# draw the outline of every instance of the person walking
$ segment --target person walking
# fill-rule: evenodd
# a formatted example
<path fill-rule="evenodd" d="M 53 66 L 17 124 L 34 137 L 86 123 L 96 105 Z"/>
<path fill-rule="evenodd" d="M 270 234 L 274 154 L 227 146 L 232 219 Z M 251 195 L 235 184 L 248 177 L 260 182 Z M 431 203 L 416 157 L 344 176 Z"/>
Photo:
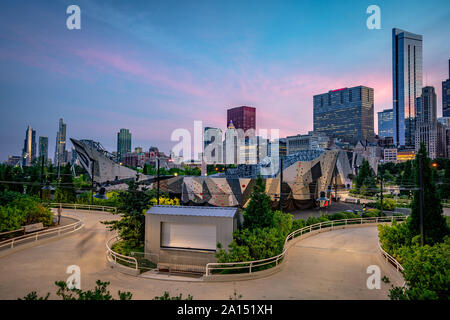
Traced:
<path fill-rule="evenodd" d="M 59 206 L 57 211 L 58 213 L 58 225 L 60 225 L 61 215 L 62 211 L 62 207 L 60 206 Z"/>

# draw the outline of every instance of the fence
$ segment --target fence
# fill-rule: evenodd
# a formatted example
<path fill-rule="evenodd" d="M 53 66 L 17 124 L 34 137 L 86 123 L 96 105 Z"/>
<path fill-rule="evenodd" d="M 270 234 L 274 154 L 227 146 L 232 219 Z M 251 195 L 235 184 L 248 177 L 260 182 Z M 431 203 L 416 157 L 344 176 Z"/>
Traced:
<path fill-rule="evenodd" d="M 261 270 L 262 268 L 266 268 L 278 265 L 285 258 L 289 244 L 292 240 L 300 236 L 317 231 L 319 232 L 323 229 L 332 229 L 335 227 L 343 227 L 351 225 L 393 222 L 393 220 L 402 221 L 406 219 L 406 216 L 393 216 L 389 217 L 379 217 L 359 218 L 336 220 L 322 222 L 298 229 L 290 233 L 285 240 L 283 252 L 276 256 L 259 260 L 242 262 L 220 263 L 208 263 L 206 266 L 206 272 L 205 276 L 209 276 L 213 274 L 229 272 L 240 273 L 250 273 Z"/>
<path fill-rule="evenodd" d="M 112 245 L 116 242 L 120 240 L 120 236 L 115 236 L 113 237 L 107 241 L 106 245 L 107 251 L 107 257 L 108 259 L 126 266 L 127 267 L 133 268 L 137 273 L 138 269 L 138 263 L 137 258 L 124 255 L 114 252 L 111 248 Z M 117 262 L 120 261 L 122 262 Z"/>
<path fill-rule="evenodd" d="M 78 220 L 71 224 L 64 226 L 56 228 L 35 232 L 31 234 L 21 236 L 13 238 L 0 242 L 0 249 L 8 247 L 12 249 L 16 245 L 24 242 L 31 241 L 36 241 L 43 238 L 51 236 L 51 235 L 55 236 L 59 236 L 64 234 L 68 234 L 74 232 L 83 228 L 84 224 L 82 220 Z M 67 217 L 73 219 L 73 217 Z"/>
<path fill-rule="evenodd" d="M 98 205 L 78 204 L 58 203 L 50 203 L 50 207 L 55 208 L 60 208 L 58 207 L 69 209 L 80 210 L 99 211 L 116 213 L 118 212 L 116 207 L 102 206 Z"/>

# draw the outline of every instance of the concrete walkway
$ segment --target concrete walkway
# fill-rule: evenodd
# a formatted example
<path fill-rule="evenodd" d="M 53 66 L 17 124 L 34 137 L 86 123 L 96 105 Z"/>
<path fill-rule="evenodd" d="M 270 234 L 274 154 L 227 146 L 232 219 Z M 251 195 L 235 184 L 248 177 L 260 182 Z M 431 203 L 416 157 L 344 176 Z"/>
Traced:
<path fill-rule="evenodd" d="M 105 243 L 112 235 L 100 221 L 116 219 L 119 217 L 106 213 L 76 211 L 76 215 L 84 220 L 85 228 L 71 235 L 16 252 L 0 258 L 0 299 L 15 299 L 35 290 L 41 295 L 51 292 L 50 298 L 56 298 L 54 281 L 67 279 L 66 268 L 71 265 L 78 265 L 81 269 L 81 287 L 86 290 L 94 287 L 97 279 L 111 282 L 109 289 L 115 298 L 118 290 L 132 292 L 135 299 L 151 299 L 168 291 L 172 296 L 180 293 L 193 295 L 194 299 L 227 299 L 233 295 L 234 290 L 245 299 L 386 299 L 390 286 L 381 282 L 381 289 L 368 290 L 366 286 L 367 277 L 366 270 L 369 265 L 378 265 L 381 269 L 381 276 L 386 275 L 397 285 L 401 284 L 402 280 L 395 270 L 384 262 L 377 251 L 377 230 L 375 226 L 358 228 L 345 229 L 322 233 L 299 242 L 290 249 L 282 271 L 266 278 L 239 282 L 210 283 L 204 282 L 182 282 L 147 279 L 125 275 L 107 267 Z M 64 215 L 74 215 L 73 210 L 64 210 Z"/>

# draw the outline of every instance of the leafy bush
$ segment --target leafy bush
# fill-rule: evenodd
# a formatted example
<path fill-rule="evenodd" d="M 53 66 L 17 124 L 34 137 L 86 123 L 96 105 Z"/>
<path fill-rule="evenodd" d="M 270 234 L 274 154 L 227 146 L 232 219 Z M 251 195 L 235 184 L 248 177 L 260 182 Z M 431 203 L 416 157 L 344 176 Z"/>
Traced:
<path fill-rule="evenodd" d="M 379 217 L 381 213 L 381 211 L 377 209 L 373 208 L 367 210 L 364 212 L 363 210 L 362 217 L 366 218 L 364 217 Z"/>
<path fill-rule="evenodd" d="M 5 193 L 1 193 L 0 200 L 3 205 L 0 206 L 0 232 L 10 231 L 19 229 L 25 225 L 42 222 L 45 227 L 52 226 L 52 214 L 51 210 L 43 205 L 38 198 L 6 191 Z"/>
<path fill-rule="evenodd" d="M 384 198 L 383 201 L 383 210 L 390 211 L 394 211 L 397 205 L 396 201 L 394 199 L 388 198 Z M 381 210 L 381 200 L 377 200 L 376 204 L 376 208 L 380 210 Z"/>

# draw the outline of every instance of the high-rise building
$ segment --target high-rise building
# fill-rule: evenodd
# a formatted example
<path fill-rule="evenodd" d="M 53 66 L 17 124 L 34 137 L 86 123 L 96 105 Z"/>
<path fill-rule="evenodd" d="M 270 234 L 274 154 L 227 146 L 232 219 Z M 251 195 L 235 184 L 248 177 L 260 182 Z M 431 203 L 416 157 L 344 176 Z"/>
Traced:
<path fill-rule="evenodd" d="M 431 123 L 437 121 L 437 101 L 434 87 L 430 86 L 422 87 L 422 95 L 416 99 L 417 112 L 416 113 L 416 122 L 420 122 Z"/>
<path fill-rule="evenodd" d="M 241 129 L 245 132 L 251 129 L 256 130 L 256 108 L 247 106 L 243 106 L 239 107 L 232 108 L 227 110 L 227 129 L 230 122 L 231 121 L 236 129 Z"/>
<path fill-rule="evenodd" d="M 40 136 L 39 139 L 39 157 L 41 162 L 43 157 L 44 160 L 44 163 L 47 163 L 48 159 L 48 137 L 44 136 Z"/>
<path fill-rule="evenodd" d="M 56 138 L 55 154 L 54 163 L 57 166 L 62 166 L 65 164 L 66 160 L 66 124 L 64 123 L 62 118 L 60 119 L 59 120 L 59 126 Z"/>
<path fill-rule="evenodd" d="M 374 137 L 374 89 L 363 86 L 333 90 L 326 93 L 313 96 L 313 104 L 314 108 L 313 113 L 314 131 L 323 133 L 330 138 L 339 138 L 346 142 L 354 144 L 359 140 L 364 140 L 372 141 Z"/>
<path fill-rule="evenodd" d="M 415 130 L 416 104 L 416 98 L 421 95 L 422 87 L 422 36 L 394 28 L 392 31 L 392 47 L 393 87 L 394 136 L 394 142 L 396 146 L 404 146 L 409 147 L 414 146 Z"/>
<path fill-rule="evenodd" d="M 222 130 L 218 128 L 208 127 L 204 127 L 204 153 L 206 164 L 211 164 L 216 163 L 218 164 L 223 163 L 222 150 L 223 152 Z"/>
<path fill-rule="evenodd" d="M 33 127 L 29 126 L 28 127 L 26 131 L 26 136 L 24 142 L 24 147 L 22 151 L 22 165 L 25 166 L 31 166 L 32 162 L 36 157 L 36 131 L 31 128 Z"/>
<path fill-rule="evenodd" d="M 447 156 L 446 155 L 446 129 L 445 125 L 437 121 L 437 101 L 434 87 L 427 86 L 422 89 L 422 95 L 416 99 L 417 110 L 415 140 L 415 148 L 416 152 L 419 150 L 421 143 L 425 143 L 429 157 L 433 159 Z"/>
<path fill-rule="evenodd" d="M 449 79 L 446 79 L 448 80 L 442 82 L 442 105 L 443 117 L 450 117 L 450 59 L 449 62 Z"/>
<path fill-rule="evenodd" d="M 131 152 L 131 134 L 128 129 L 124 129 L 122 128 L 117 134 L 117 154 L 119 162 L 121 162 L 124 155 L 127 153 Z"/>
<path fill-rule="evenodd" d="M 393 115 L 393 109 L 386 109 L 378 113 L 378 135 L 380 138 L 393 137 L 394 128 Z"/>

